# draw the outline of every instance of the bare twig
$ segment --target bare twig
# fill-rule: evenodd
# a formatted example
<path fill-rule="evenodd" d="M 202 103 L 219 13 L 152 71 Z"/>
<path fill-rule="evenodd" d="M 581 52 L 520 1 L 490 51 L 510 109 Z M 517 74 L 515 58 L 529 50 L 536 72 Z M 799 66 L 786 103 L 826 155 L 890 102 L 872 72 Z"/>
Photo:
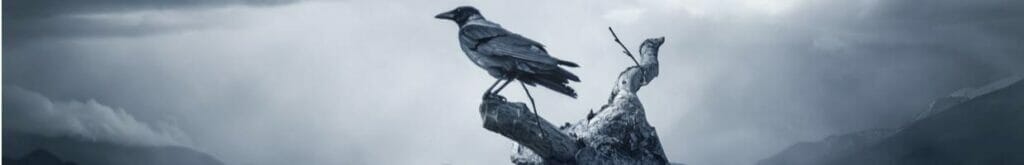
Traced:
<path fill-rule="evenodd" d="M 638 66 L 640 65 L 638 61 L 636 60 L 634 56 L 628 49 L 620 40 L 617 36 L 613 29 L 610 27 L 608 27 L 609 31 L 610 31 L 614 38 L 614 41 L 618 43 L 624 50 L 623 53 L 624 53 L 629 57 L 631 58 L 634 63 Z"/>

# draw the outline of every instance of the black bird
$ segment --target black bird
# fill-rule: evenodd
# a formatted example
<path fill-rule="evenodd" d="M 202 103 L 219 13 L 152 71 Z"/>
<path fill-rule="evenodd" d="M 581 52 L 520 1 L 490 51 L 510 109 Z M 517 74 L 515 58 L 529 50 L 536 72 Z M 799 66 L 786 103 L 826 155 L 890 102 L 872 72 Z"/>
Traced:
<path fill-rule="evenodd" d="M 475 64 L 484 69 L 492 76 L 498 79 L 484 94 L 484 98 L 489 98 L 501 91 L 511 80 L 519 80 L 529 97 L 529 92 L 524 83 L 531 86 L 540 85 L 571 97 L 576 98 L 577 94 L 571 87 L 567 86 L 569 81 L 580 82 L 576 75 L 558 66 L 579 67 L 575 63 L 551 57 L 542 44 L 502 28 L 499 24 L 494 23 L 485 19 L 478 10 L 470 6 L 461 6 L 453 10 L 436 15 L 435 18 L 451 20 L 459 25 L 459 40 L 461 48 L 465 53 Z M 504 84 L 494 91 L 490 91 L 502 80 L 506 80 Z M 531 104 L 533 100 L 530 95 Z"/>

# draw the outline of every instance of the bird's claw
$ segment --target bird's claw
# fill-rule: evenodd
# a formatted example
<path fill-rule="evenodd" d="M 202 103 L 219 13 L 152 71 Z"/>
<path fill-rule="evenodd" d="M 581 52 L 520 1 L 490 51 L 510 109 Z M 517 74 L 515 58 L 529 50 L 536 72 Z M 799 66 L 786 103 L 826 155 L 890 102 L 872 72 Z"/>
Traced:
<path fill-rule="evenodd" d="M 491 93 L 487 93 L 483 95 L 483 99 L 486 100 L 493 100 L 506 101 L 506 98 L 500 95 L 495 94 Z"/>

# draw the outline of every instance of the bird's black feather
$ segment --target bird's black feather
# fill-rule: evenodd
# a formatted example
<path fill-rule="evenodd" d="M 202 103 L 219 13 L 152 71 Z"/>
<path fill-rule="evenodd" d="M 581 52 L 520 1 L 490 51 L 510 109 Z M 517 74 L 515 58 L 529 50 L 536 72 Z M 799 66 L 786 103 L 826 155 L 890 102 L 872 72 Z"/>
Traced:
<path fill-rule="evenodd" d="M 554 69 L 546 70 L 541 70 L 537 71 L 533 74 L 527 74 L 518 76 L 517 80 L 521 81 L 532 86 L 536 85 L 540 85 L 571 97 L 576 98 L 577 95 L 574 90 L 570 87 L 566 85 L 569 81 L 580 82 L 578 76 L 561 68 L 554 67 Z"/>
<path fill-rule="evenodd" d="M 569 67 L 579 67 L 579 65 L 575 63 L 569 61 L 559 60 L 557 61 L 558 65 L 568 66 Z"/>
<path fill-rule="evenodd" d="M 558 66 L 579 67 L 576 63 L 555 58 L 550 55 L 544 45 L 538 42 L 509 31 L 496 24 L 486 20 L 475 10 L 467 10 L 472 7 L 461 7 L 447 13 L 443 13 L 437 17 L 443 19 L 454 18 L 460 28 L 459 32 L 460 44 L 468 56 L 479 66 L 487 70 L 489 74 L 497 78 L 502 78 L 512 75 L 519 81 L 532 86 L 540 85 L 558 92 L 575 98 L 577 95 L 574 89 L 566 85 L 571 81 L 580 82 L 579 77 Z"/>
<path fill-rule="evenodd" d="M 544 48 L 544 45 L 540 43 L 510 32 L 499 27 L 492 27 L 480 25 L 465 25 L 460 31 L 463 37 L 467 38 L 471 46 L 469 48 L 485 55 L 508 56 L 519 59 L 547 64 L 556 65 L 561 61 L 550 56 Z"/>

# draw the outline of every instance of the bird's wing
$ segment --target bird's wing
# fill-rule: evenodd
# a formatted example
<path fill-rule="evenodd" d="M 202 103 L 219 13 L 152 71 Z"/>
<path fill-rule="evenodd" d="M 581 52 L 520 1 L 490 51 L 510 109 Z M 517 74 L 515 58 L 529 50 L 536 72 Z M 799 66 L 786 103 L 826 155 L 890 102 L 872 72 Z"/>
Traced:
<path fill-rule="evenodd" d="M 479 24 L 468 24 L 460 28 L 460 36 L 462 37 L 471 43 L 470 48 L 474 49 L 482 42 L 484 42 L 493 38 L 501 36 L 511 35 L 514 34 L 502 28 L 494 26 L 490 26 Z"/>
<path fill-rule="evenodd" d="M 469 40 L 470 48 L 481 54 L 488 55 L 503 56 L 507 56 L 523 60 L 547 64 L 556 65 L 559 60 L 551 57 L 541 43 L 529 39 L 508 31 L 499 27 L 493 27 L 478 25 L 469 25 L 463 27 L 460 33 Z"/>

